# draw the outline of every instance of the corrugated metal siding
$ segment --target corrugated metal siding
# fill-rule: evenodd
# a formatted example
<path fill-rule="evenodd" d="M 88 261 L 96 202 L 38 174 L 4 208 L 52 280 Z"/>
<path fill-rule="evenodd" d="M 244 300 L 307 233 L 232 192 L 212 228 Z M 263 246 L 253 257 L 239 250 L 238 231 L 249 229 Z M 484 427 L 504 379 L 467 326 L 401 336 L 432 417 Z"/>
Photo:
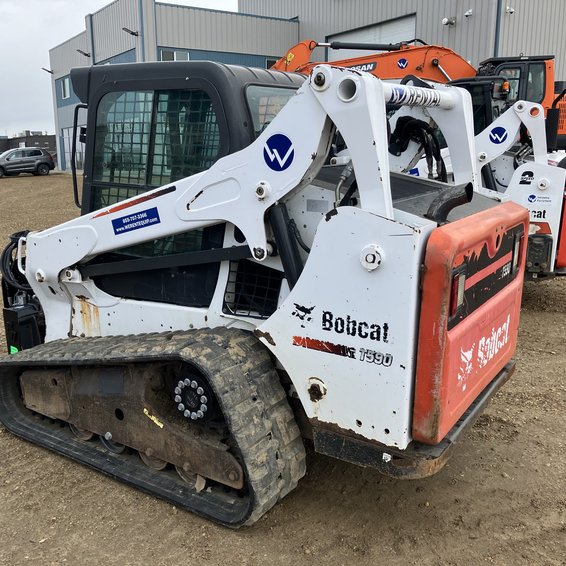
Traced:
<path fill-rule="evenodd" d="M 493 55 L 494 51 L 496 0 L 484 0 L 456 1 L 444 0 L 442 1 L 415 2 L 416 5 L 431 5 L 431 9 L 427 10 L 420 9 L 417 15 L 417 35 L 428 43 L 442 45 L 450 48 L 476 66 L 482 60 Z M 443 18 L 456 16 L 456 26 L 445 26 L 441 23 Z M 467 18 L 463 15 L 468 9 L 472 9 L 473 13 L 471 17 Z"/>
<path fill-rule="evenodd" d="M 96 64 L 112 64 L 131 63 L 136 62 L 136 49 L 133 49 L 114 56 L 102 61 L 100 61 Z"/>
<path fill-rule="evenodd" d="M 250 54 L 265 54 L 271 56 L 278 56 L 298 41 L 298 23 L 240 14 L 164 4 L 155 4 L 156 16 L 157 42 L 159 46 L 190 48 L 201 50 Z"/>
<path fill-rule="evenodd" d="M 328 38 L 329 42 L 337 41 L 342 42 L 348 42 L 372 44 L 390 44 L 416 37 L 415 20 L 415 16 L 411 15 L 381 23 L 363 27 L 356 30 L 339 33 Z M 342 49 L 338 50 L 328 49 L 328 61 L 334 61 L 347 58 L 363 56 L 366 52 L 358 50 Z"/>
<path fill-rule="evenodd" d="M 500 45 L 499 56 L 538 55 L 556 54 L 555 65 L 556 80 L 566 80 L 566 41 L 565 37 L 566 11 L 566 2 L 562 0 L 513 0 L 510 4 L 516 11 L 512 14 L 505 13 L 505 4 L 502 8 Z"/>
<path fill-rule="evenodd" d="M 122 31 L 122 27 L 126 27 L 133 31 L 139 31 L 138 8 L 138 0 L 117 0 L 92 15 L 93 26 L 95 62 L 106 60 L 120 53 L 126 52 L 137 47 L 141 39 Z"/>
<path fill-rule="evenodd" d="M 71 127 L 73 126 L 74 112 L 74 106 L 65 106 L 58 109 L 57 113 L 58 117 L 57 126 L 57 131 L 60 135 L 62 129 Z M 58 148 L 59 153 L 63 148 Z"/>
<path fill-rule="evenodd" d="M 190 49 L 189 52 L 189 57 L 191 61 L 204 60 L 219 62 L 227 64 L 241 65 L 249 67 L 256 67 L 264 69 L 266 68 L 266 56 L 247 54 L 212 51 L 206 51 Z"/>
<path fill-rule="evenodd" d="M 138 0 L 141 10 L 141 26 L 143 46 L 144 48 L 145 61 L 158 61 L 157 44 L 157 35 L 155 17 L 155 0 Z"/>
<path fill-rule="evenodd" d="M 239 10 L 243 12 L 283 18 L 299 17 L 300 25 L 300 39 L 312 39 L 323 42 L 327 36 L 416 13 L 416 36 L 428 43 L 441 44 L 454 50 L 474 64 L 493 54 L 495 27 L 495 14 L 496 0 L 313 0 L 239 0 Z M 445 26 L 441 24 L 442 18 L 456 16 L 457 21 L 456 26 Z M 324 57 L 324 52 L 320 49 L 314 54 L 319 60 Z M 469 9 L 473 9 L 473 17 L 465 18 L 464 13 Z"/>
<path fill-rule="evenodd" d="M 53 72 L 52 79 L 56 80 L 69 74 L 69 70 L 74 67 L 85 66 L 92 64 L 92 58 L 87 58 L 75 50 L 80 49 L 86 52 L 90 52 L 89 44 L 86 32 L 82 33 L 55 47 L 49 51 L 50 68 Z"/>

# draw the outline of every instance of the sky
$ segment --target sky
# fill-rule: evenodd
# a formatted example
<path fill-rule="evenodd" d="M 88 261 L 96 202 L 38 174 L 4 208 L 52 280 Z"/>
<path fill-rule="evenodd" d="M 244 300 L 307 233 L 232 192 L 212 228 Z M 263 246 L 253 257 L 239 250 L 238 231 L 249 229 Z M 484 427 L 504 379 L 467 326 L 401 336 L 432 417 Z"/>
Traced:
<path fill-rule="evenodd" d="M 35 130 L 55 134 L 51 81 L 51 75 L 44 71 L 42 67 L 49 69 L 49 50 L 85 30 L 85 16 L 111 3 L 111 0 L 0 0 L 0 136 L 12 137 L 25 130 Z M 219 10 L 237 11 L 237 0 L 168 0 L 172 4 L 190 5 Z"/>

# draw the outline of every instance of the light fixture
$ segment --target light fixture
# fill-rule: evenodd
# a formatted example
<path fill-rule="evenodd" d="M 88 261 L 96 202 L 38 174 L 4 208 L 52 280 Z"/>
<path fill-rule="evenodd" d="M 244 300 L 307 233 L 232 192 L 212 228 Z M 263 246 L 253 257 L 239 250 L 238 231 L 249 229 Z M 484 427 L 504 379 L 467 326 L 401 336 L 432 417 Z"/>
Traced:
<path fill-rule="evenodd" d="M 464 13 L 464 17 L 468 18 L 472 16 L 473 14 L 473 9 L 469 9 Z"/>
<path fill-rule="evenodd" d="M 86 57 L 91 57 L 91 54 L 80 49 L 76 49 L 76 51 Z"/>
<path fill-rule="evenodd" d="M 512 7 L 508 5 L 506 7 L 505 13 L 508 14 L 513 14 L 515 13 L 515 9 Z"/>
<path fill-rule="evenodd" d="M 455 26 L 456 24 L 456 17 L 454 16 L 452 17 L 445 17 L 443 18 L 441 23 L 445 26 Z"/>
<path fill-rule="evenodd" d="M 130 29 L 126 27 L 122 27 L 122 30 L 127 33 L 133 36 L 138 37 L 140 32 L 131 30 Z"/>
<path fill-rule="evenodd" d="M 43 67 L 41 69 L 50 74 L 54 74 L 54 71 Z"/>

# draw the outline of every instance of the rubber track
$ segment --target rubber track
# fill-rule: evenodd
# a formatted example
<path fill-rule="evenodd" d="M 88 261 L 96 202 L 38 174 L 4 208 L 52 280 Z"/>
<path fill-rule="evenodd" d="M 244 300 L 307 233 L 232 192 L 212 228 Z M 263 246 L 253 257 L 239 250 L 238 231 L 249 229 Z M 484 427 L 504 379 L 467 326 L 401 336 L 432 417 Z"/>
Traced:
<path fill-rule="evenodd" d="M 10 432 L 62 454 L 188 510 L 226 526 L 237 527 L 254 523 L 280 499 L 292 490 L 306 471 L 305 452 L 299 430 L 275 370 L 267 352 L 254 336 L 244 331 L 221 328 L 181 332 L 58 340 L 0 359 L 0 420 Z M 18 378 L 24 368 L 115 365 L 167 362 L 184 361 L 198 367 L 208 379 L 218 399 L 231 434 L 231 439 L 245 472 L 246 488 L 244 497 L 218 486 L 198 493 L 180 479 L 174 471 L 156 472 L 144 466 L 136 454 L 116 455 L 105 450 L 96 442 L 81 442 L 65 427 L 48 419 L 41 418 L 25 408 L 20 398 Z"/>

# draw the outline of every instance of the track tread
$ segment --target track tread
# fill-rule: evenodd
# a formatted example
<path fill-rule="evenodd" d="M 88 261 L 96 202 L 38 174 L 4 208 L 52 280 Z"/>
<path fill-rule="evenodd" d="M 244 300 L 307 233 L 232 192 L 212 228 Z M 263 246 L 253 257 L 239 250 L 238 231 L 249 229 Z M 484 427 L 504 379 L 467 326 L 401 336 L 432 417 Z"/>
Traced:
<path fill-rule="evenodd" d="M 244 515 L 237 522 L 196 509 L 193 497 L 188 509 L 229 526 L 252 525 L 279 500 L 293 490 L 306 471 L 306 456 L 300 432 L 268 353 L 252 334 L 243 331 L 220 328 L 181 332 L 89 338 L 73 338 L 55 341 L 0 359 L 3 377 L 7 368 L 22 367 L 80 365 L 105 365 L 180 360 L 196 365 L 208 378 L 217 396 L 244 467 L 250 496 L 250 504 Z M 0 419 L 8 429 L 18 435 L 17 426 L 3 410 Z M 19 434 L 42 445 L 41 440 L 30 438 L 29 434 Z"/>

